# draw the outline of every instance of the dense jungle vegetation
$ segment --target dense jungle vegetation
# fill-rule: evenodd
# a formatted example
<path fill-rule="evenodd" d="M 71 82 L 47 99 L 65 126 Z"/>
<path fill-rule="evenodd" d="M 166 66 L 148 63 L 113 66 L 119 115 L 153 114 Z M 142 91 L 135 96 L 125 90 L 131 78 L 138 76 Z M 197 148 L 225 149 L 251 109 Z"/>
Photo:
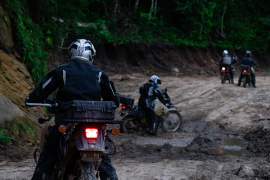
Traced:
<path fill-rule="evenodd" d="M 269 49 L 270 25 L 270 1 L 266 0 L 175 0 L 168 1 L 162 0 L 50 0 L 1 0 L 2 5 L 8 13 L 8 17 L 0 17 L 1 22 L 9 17 L 12 21 L 15 29 L 15 40 L 23 49 L 25 63 L 30 71 L 35 82 L 38 83 L 46 72 L 46 60 L 49 52 L 57 53 L 59 48 L 68 37 L 88 37 L 95 45 L 105 42 L 117 44 L 124 44 L 131 40 L 136 41 L 144 41 L 148 42 L 159 41 L 174 43 L 179 46 L 183 45 L 188 46 L 211 46 L 226 48 L 233 47 L 261 51 L 266 51 Z"/>

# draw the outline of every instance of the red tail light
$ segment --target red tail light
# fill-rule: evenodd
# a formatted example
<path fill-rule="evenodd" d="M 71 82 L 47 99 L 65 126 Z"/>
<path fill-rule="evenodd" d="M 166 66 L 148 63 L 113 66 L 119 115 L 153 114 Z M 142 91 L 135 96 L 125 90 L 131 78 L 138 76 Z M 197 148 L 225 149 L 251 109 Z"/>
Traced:
<path fill-rule="evenodd" d="M 222 70 L 225 70 L 227 68 L 223 67 L 222 66 Z"/>
<path fill-rule="evenodd" d="M 243 70 L 243 72 L 247 72 L 247 70 Z"/>
<path fill-rule="evenodd" d="M 89 128 L 85 129 L 86 138 L 91 139 L 97 139 L 98 135 L 98 129 L 94 128 Z"/>
<path fill-rule="evenodd" d="M 123 109 L 125 109 L 127 107 L 123 105 L 122 108 Z"/>

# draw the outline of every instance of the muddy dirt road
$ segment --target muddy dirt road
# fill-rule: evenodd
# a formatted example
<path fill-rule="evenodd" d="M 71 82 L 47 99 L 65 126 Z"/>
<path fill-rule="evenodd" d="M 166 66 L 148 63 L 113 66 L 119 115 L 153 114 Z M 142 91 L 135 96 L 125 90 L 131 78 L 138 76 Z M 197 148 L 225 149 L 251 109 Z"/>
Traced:
<path fill-rule="evenodd" d="M 173 103 L 181 109 L 181 113 L 183 120 L 183 124 L 179 131 L 174 133 L 165 133 L 160 130 L 157 136 L 150 136 L 142 133 L 124 134 L 114 137 L 118 150 L 117 154 L 111 158 L 120 180 L 152 180 L 156 179 L 161 180 L 216 179 L 214 180 L 227 179 L 235 180 L 240 179 L 270 179 L 270 165 L 267 155 L 270 151 L 269 135 L 270 133 L 270 106 L 269 102 L 270 98 L 270 77 L 266 76 L 261 76 L 257 78 L 257 88 L 249 87 L 245 88 L 230 84 L 221 84 L 219 77 L 186 77 L 182 78 L 176 77 L 168 77 L 162 78 L 162 84 L 160 88 L 167 88 Z M 25 156 L 24 159 L 17 162 L 12 162 L 11 158 L 3 158 L 3 154 L 0 163 L 0 179 L 30 179 L 35 167 L 33 161 Z M 111 77 L 115 82 L 118 90 L 122 95 L 134 98 L 138 101 L 139 95 L 138 88 L 147 81 L 145 76 L 139 75 L 133 75 L 128 77 L 116 76 Z M 120 119 L 119 114 L 115 119 Z M 120 79 L 128 79 L 121 82 Z"/>

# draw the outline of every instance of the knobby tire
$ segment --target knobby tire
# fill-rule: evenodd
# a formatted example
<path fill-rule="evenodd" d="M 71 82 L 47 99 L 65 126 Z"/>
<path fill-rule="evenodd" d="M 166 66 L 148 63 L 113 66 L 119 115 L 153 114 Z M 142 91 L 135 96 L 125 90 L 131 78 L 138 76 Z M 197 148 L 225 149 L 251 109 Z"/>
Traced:
<path fill-rule="evenodd" d="M 76 176 L 75 180 L 97 180 L 96 176 L 96 172 L 94 166 L 94 164 L 89 162 L 84 162 L 80 159 L 78 159 L 75 164 L 74 172 L 74 176 L 75 174 Z"/>
<path fill-rule="evenodd" d="M 246 77 L 247 76 L 243 77 L 243 87 L 246 87 L 247 81 Z"/>
<path fill-rule="evenodd" d="M 161 123 L 161 128 L 162 126 L 163 131 L 168 132 L 174 132 L 178 130 L 182 124 L 182 118 L 179 112 L 177 111 L 173 110 L 168 112 L 168 116 L 170 116 L 170 114 L 174 114 L 178 117 L 178 121 L 174 128 L 171 130 L 170 130 L 166 128 L 166 124 L 164 123 L 167 123 L 164 118 Z"/>
<path fill-rule="evenodd" d="M 222 73 L 221 78 L 221 83 L 224 84 L 225 78 L 225 77 Z"/>

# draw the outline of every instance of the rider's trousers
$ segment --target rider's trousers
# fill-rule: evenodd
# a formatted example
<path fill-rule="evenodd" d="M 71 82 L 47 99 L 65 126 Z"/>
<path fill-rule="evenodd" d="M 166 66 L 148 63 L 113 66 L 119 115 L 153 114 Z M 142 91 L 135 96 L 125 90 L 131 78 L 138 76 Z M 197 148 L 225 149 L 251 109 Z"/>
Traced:
<path fill-rule="evenodd" d="M 144 108 L 144 109 L 146 112 L 148 118 L 150 122 L 150 127 L 153 132 L 155 132 L 157 127 L 156 128 L 157 124 L 157 117 L 154 110 L 149 108 Z"/>
<path fill-rule="evenodd" d="M 43 150 L 40 156 L 38 161 L 38 165 L 37 165 L 33 175 L 32 180 L 51 180 L 54 167 L 54 165 L 56 162 L 58 158 L 58 151 L 60 140 L 62 134 L 58 131 L 58 125 L 54 125 L 52 131 L 47 138 L 46 142 L 45 142 Z M 118 178 L 116 174 L 115 169 L 112 165 L 109 157 L 108 156 L 104 163 L 101 164 L 99 168 L 101 180 L 118 180 Z"/>

